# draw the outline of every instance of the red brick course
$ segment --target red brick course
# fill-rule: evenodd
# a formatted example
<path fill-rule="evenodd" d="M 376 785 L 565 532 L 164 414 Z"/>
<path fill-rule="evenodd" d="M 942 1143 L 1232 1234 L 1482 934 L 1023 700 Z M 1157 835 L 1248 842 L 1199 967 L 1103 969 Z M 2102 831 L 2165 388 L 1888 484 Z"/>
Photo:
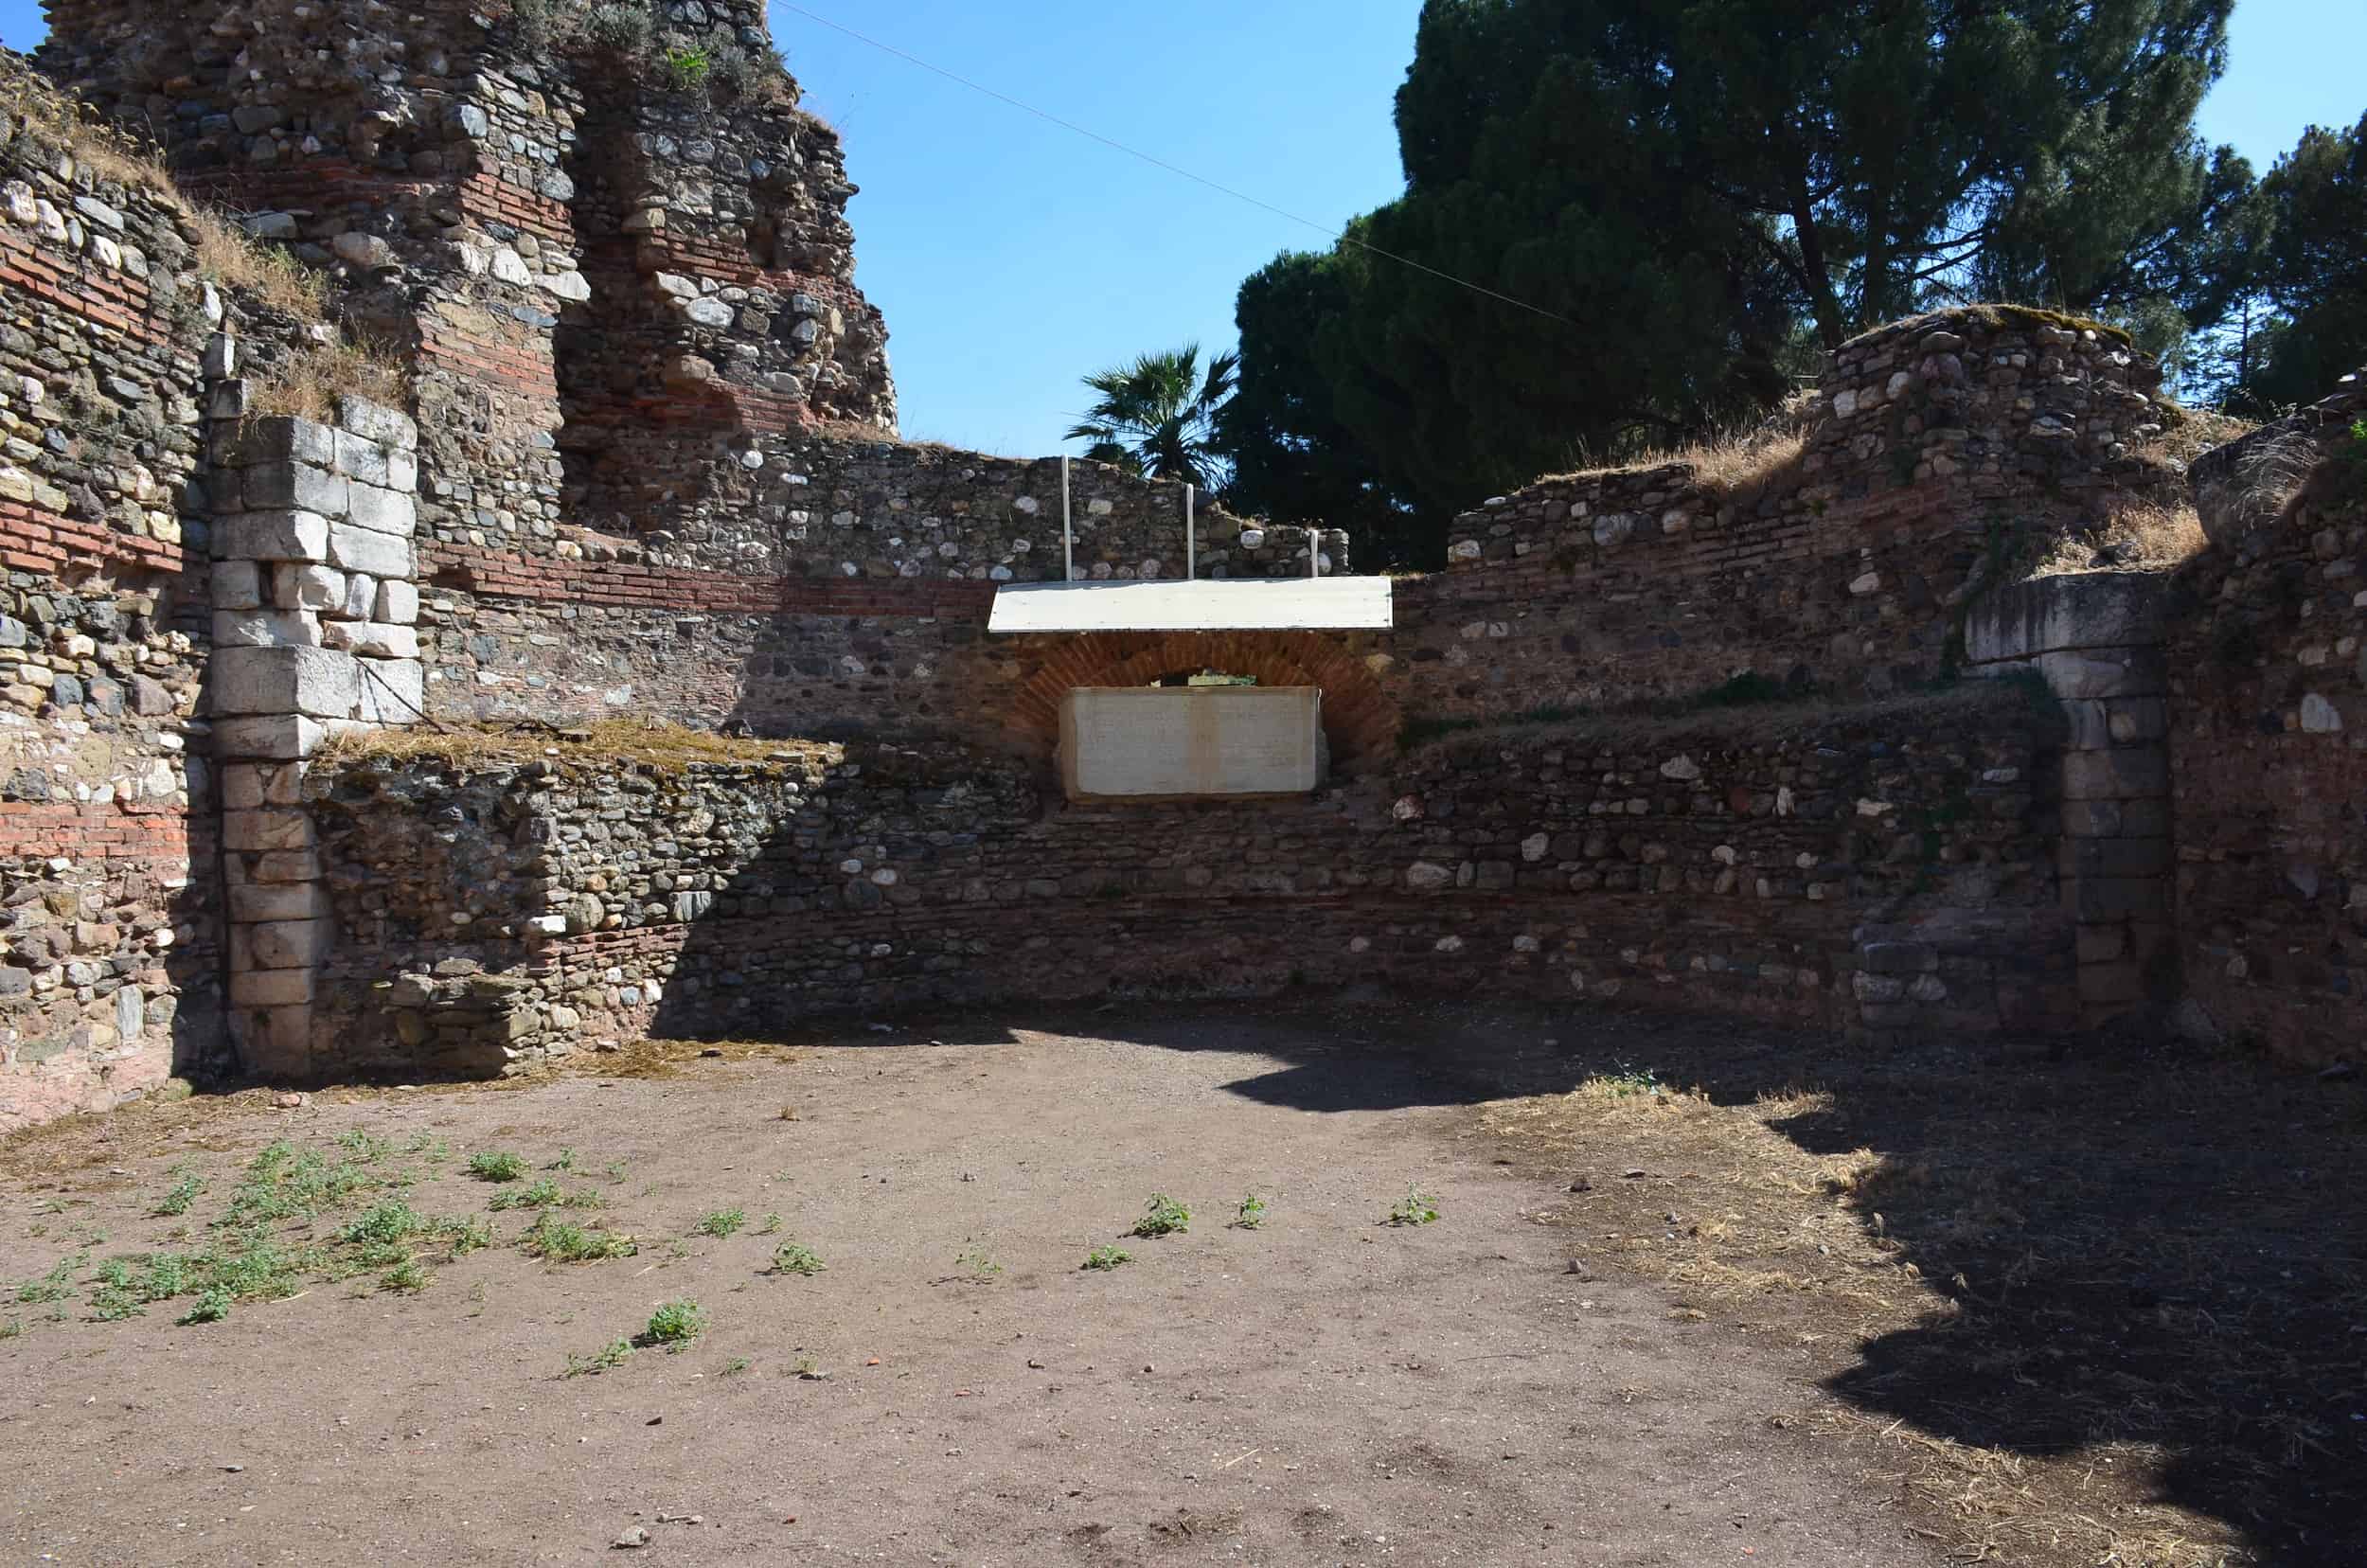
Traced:
<path fill-rule="evenodd" d="M 73 520 L 23 503 L 0 500 L 0 567 L 55 575 L 70 563 L 88 565 L 108 561 L 158 571 L 179 573 L 187 564 L 183 544 L 144 538 Z"/>

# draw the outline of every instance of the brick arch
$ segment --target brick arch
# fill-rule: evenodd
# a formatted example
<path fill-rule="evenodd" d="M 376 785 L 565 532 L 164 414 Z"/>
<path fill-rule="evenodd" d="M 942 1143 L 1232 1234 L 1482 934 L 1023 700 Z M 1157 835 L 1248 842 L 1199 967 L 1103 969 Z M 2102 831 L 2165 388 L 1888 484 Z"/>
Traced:
<path fill-rule="evenodd" d="M 1401 722 L 1398 709 L 1357 655 L 1319 633 L 1302 632 L 1088 633 L 1030 640 L 1033 668 L 1022 685 L 1012 716 L 1013 725 L 1049 750 L 1058 744 L 1061 701 L 1072 686 L 1142 686 L 1178 670 L 1208 668 L 1255 677 L 1261 686 L 1314 686 L 1323 688 L 1324 727 L 1335 765 L 1386 755 L 1394 748 Z"/>

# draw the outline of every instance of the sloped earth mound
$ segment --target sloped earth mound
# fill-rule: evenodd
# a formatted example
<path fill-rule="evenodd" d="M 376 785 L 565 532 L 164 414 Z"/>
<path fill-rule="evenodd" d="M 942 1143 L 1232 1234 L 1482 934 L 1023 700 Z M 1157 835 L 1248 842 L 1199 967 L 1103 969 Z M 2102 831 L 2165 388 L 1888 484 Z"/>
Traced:
<path fill-rule="evenodd" d="M 2233 1061 L 2064 1063 L 1949 1052 L 1865 1061 L 1825 1042 L 1698 1021 L 1518 1010 L 1158 1006 L 842 1029 L 785 1046 L 655 1044 L 535 1085 L 335 1092 L 284 1109 L 259 1091 L 71 1122 L 0 1146 L 0 1455 L 13 1485 L 3 1539 L 17 1560 L 63 1562 L 581 1561 L 614 1549 L 679 1562 L 1843 1564 L 2341 1562 L 2358 1488 L 2358 1093 Z M 1190 1211 L 1182 1230 L 1133 1235 L 1160 1197 Z"/>

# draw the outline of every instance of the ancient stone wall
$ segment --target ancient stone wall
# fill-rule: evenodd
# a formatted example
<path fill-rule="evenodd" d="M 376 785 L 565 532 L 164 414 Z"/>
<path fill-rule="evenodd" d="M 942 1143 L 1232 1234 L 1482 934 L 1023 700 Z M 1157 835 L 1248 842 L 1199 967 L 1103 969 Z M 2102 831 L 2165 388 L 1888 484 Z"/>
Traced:
<path fill-rule="evenodd" d="M 2169 416 L 2155 400 L 2159 369 L 2110 329 L 2011 308 L 1979 307 L 1887 326 L 1842 346 L 1823 376 L 1801 439 L 1772 433 L 1753 473 L 1711 477 L 1683 462 L 1544 481 L 1458 519 L 1449 571 L 1403 596 L 1423 634 L 1400 650 L 1413 661 L 1411 711 L 1480 716 L 1698 691 L 1742 674 L 1841 693 L 1883 692 L 1944 674 L 1960 661 L 1963 619 L 1979 597 L 2006 579 L 2009 561 L 2100 517 L 2117 496 L 2176 488 L 2176 472 L 2137 454 Z"/>
<path fill-rule="evenodd" d="M 2014 588 L 2028 557 L 2169 483 L 2155 368 L 2109 329 L 1986 307 L 1896 324 L 1843 347 L 1808 407 L 1743 460 L 1549 479 L 1463 518 L 1447 572 L 1397 581 L 1392 631 L 988 635 L 1000 583 L 1346 571 L 1345 538 L 1241 520 L 1107 466 L 1000 458 L 899 441 L 883 321 L 857 290 L 838 137 L 799 109 L 755 0 L 613 6 L 307 0 L 166 11 L 147 0 L 53 0 L 44 68 L 163 144 L 179 182 L 326 278 L 331 319 L 407 369 L 401 409 L 347 401 L 333 420 L 259 419 L 242 374 L 337 334 L 207 282 L 183 199 L 128 162 L 79 161 L 22 116 L 0 128 L 0 1125 L 116 1100 L 219 1048 L 225 976 L 240 1064 L 279 1077 L 498 1070 L 644 1029 L 752 1028 L 790 1012 L 900 1003 L 1361 983 L 1700 1007 L 1857 1030 L 2045 1031 L 2166 1003 L 2183 969 L 2228 1026 L 2331 1042 L 2351 1027 L 2360 847 L 2347 579 L 2359 526 L 2324 487 L 2276 526 L 2230 527 L 2173 600 L 2140 590 L 2110 630 L 2048 607 L 2096 587 Z M 1330 781 L 1297 801 L 1082 806 L 1060 799 L 1051 757 L 1065 693 L 1204 668 L 1322 689 Z M 620 764 L 554 733 L 545 757 L 492 766 L 311 761 L 332 736 L 418 717 L 561 725 L 646 714 L 747 738 L 732 762 Z M 1776 688 L 1825 704 L 1705 712 L 1700 701 Z M 2322 411 L 2310 431 L 2335 467 L 2344 415 Z M 2246 767 L 2296 803 L 2245 799 Z"/>
<path fill-rule="evenodd" d="M 2213 543 L 2168 588 L 2169 755 L 2177 845 L 2177 927 L 2186 989 L 2216 1030 L 2306 1060 L 2357 1060 L 2367 1032 L 2367 449 L 2354 423 L 2367 419 L 2367 375 L 2358 376 L 2317 408 L 2195 465 L 2196 490 Z"/>
<path fill-rule="evenodd" d="M 367 0 L 169 10 L 121 0 L 53 0 L 44 64 L 98 106 L 161 139 L 183 184 L 242 213 L 251 231 L 329 271 L 339 316 L 415 362 L 428 523 L 438 538 L 547 554 L 565 526 L 663 536 L 739 504 L 740 457 L 755 438 L 829 421 L 892 433 L 896 416 L 881 318 L 855 289 L 844 161 L 835 133 L 795 108 L 796 85 L 777 68 L 760 8 L 750 0 L 685 0 L 605 10 L 639 22 L 631 38 L 601 28 L 580 0 L 507 9 L 428 2 L 395 13 Z"/>
<path fill-rule="evenodd" d="M 758 1031 L 808 1011 L 908 1003 L 1196 991 L 1256 993 L 1306 981 L 1706 1007 L 1853 1028 L 2044 1029 L 2068 1023 L 2074 1006 L 2068 923 L 2056 908 L 2054 803 L 2043 791 L 2050 723 L 2018 689 L 1963 693 L 1931 707 L 1476 734 L 1413 754 L 1361 783 L 1287 802 L 1071 807 L 1045 793 L 1031 768 L 953 748 L 796 747 L 734 763 L 632 763 L 556 746 L 550 758 L 486 766 L 357 759 L 311 784 L 339 927 L 324 987 L 341 1010 L 317 1038 L 323 1072 L 436 1065 L 493 1072 L 645 1031 Z"/>
<path fill-rule="evenodd" d="M 0 1131 L 71 1110 L 104 1108 L 148 1092 L 210 1055 L 219 1032 L 219 911 L 208 776 L 198 708 L 206 646 L 201 358 L 225 301 L 196 275 L 175 201 L 79 155 L 53 129 L 55 114 L 0 115 Z"/>

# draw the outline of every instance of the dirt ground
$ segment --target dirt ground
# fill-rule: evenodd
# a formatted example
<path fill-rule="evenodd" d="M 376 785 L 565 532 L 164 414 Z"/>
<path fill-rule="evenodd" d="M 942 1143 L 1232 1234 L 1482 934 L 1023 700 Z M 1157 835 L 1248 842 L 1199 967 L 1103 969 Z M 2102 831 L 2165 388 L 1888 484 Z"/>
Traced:
<path fill-rule="evenodd" d="M 538 1085 L 335 1091 L 285 1110 L 258 1091 L 75 1121 L 0 1143 L 0 1439 L 10 1561 L 79 1563 L 768 1561 L 1005 1564 L 1922 1564 L 1969 1560 L 2161 1568 L 2359 1560 L 2367 1434 L 2358 1218 L 2367 1116 L 2358 1089 L 2228 1060 L 2058 1062 L 1985 1051 L 1860 1059 L 1828 1042 L 1710 1022 L 1537 1010 L 1160 1005 L 826 1034 L 788 1047 L 652 1046 Z M 1188 1231 L 1146 1238 L 1126 1234 L 1156 1193 L 1189 1206 Z M 669 1348 L 664 1307 L 688 1302 L 696 1337 Z M 621 1254 L 559 1263 L 528 1247 Z M 1131 1261 L 1080 1268 L 1102 1246 Z"/>

